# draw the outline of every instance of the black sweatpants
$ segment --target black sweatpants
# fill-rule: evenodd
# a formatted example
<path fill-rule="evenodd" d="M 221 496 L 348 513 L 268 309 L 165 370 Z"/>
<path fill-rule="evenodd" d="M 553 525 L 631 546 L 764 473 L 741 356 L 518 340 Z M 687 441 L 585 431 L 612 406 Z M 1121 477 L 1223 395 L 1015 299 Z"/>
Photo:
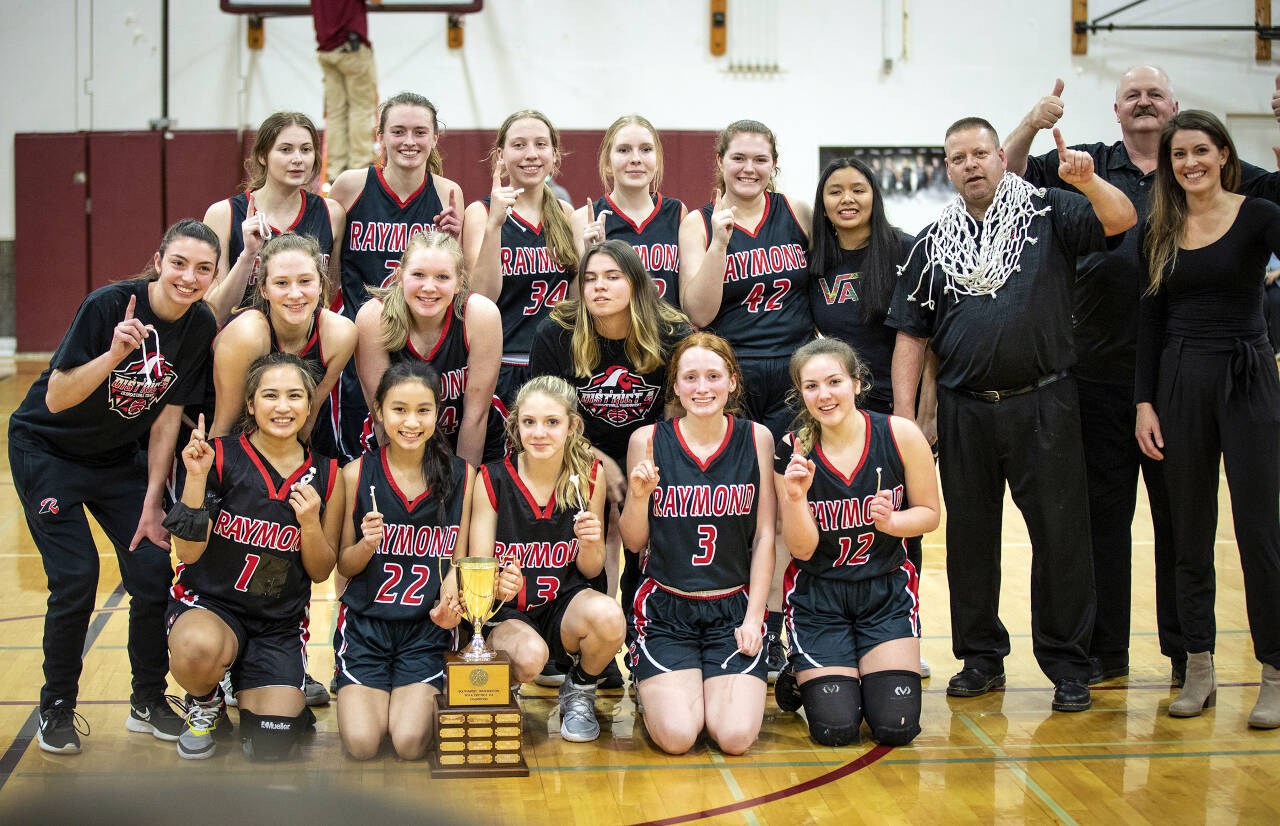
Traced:
<path fill-rule="evenodd" d="M 1280 384 L 1269 343 L 1261 335 L 1255 340 L 1222 344 L 1172 338 L 1162 352 L 1155 405 L 1164 441 L 1164 471 L 1173 518 L 1178 613 L 1188 653 L 1213 652 L 1216 632 L 1214 551 L 1217 522 L 1218 467 L 1221 459 L 1225 465 L 1237 544 L 1242 564 L 1248 618 L 1257 659 L 1280 669 L 1280 392 Z"/>
<path fill-rule="evenodd" d="M 1136 410 L 1132 398 L 1133 387 L 1107 384 L 1076 378 L 1087 481 L 1096 600 L 1096 614 L 1089 653 L 1110 668 L 1129 663 L 1132 563 L 1131 527 L 1136 508 L 1138 471 L 1140 467 L 1149 498 L 1154 537 L 1157 626 L 1161 652 L 1170 658 L 1184 659 L 1186 648 L 1179 628 L 1175 592 L 1171 517 L 1163 474 L 1163 465 L 1142 455 L 1135 438 Z"/>
<path fill-rule="evenodd" d="M 137 527 L 148 482 L 144 454 L 140 453 L 133 461 L 111 468 L 91 468 L 53 456 L 10 439 L 9 458 L 15 485 L 32 536 L 41 554 L 49 589 L 43 641 L 45 683 L 41 692 L 41 710 L 50 708 L 60 699 L 68 707 L 75 707 L 82 665 L 82 654 L 98 588 L 99 558 L 84 511 L 86 507 L 114 545 L 125 590 L 130 594 L 128 653 L 132 670 L 132 693 L 140 699 L 160 698 L 165 692 L 168 667 L 164 613 L 173 576 L 168 550 L 144 540 L 133 553 L 127 549 Z"/>
<path fill-rule="evenodd" d="M 967 666 L 998 673 L 1011 649 L 1008 634 L 998 615 L 1001 574 L 1001 518 L 1006 480 L 1026 523 L 1032 546 L 1030 591 L 1033 649 L 1041 669 L 1053 682 L 1068 678 L 1086 681 L 1091 674 L 1087 651 L 1094 620 L 1094 588 L 1084 462 L 1075 381 L 1068 376 L 1036 390 L 992 404 L 939 387 L 940 476 L 947 509 L 947 566 L 954 653 Z"/>

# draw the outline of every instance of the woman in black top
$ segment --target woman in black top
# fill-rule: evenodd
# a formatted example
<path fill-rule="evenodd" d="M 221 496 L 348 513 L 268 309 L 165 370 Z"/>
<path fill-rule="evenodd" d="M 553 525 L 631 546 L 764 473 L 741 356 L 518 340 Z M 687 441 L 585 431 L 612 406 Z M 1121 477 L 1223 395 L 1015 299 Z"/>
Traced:
<path fill-rule="evenodd" d="M 163 617 L 171 576 L 162 500 L 164 484 L 174 453 L 183 405 L 202 400 L 210 343 L 217 329 L 212 314 L 201 300 L 217 272 L 221 244 L 209 226 L 186 218 L 168 229 L 149 269 L 138 278 L 100 287 L 86 298 L 46 369 L 9 421 L 9 458 L 16 490 L 34 541 L 44 560 L 50 594 L 44 634 L 44 674 L 37 739 L 42 750 L 58 753 L 80 753 L 75 711 L 83 649 L 98 583 L 99 557 L 83 511 L 88 508 L 115 548 L 125 589 L 130 593 L 129 653 L 133 675 L 133 694 L 127 728 L 176 741 L 184 725 L 164 701 L 167 664 Z M 145 437 L 149 449 L 141 453 L 139 443 Z"/>
<path fill-rule="evenodd" d="M 1224 460 L 1255 654 L 1262 663 L 1262 687 L 1248 724 L 1261 728 L 1280 728 L 1280 605 L 1275 598 L 1280 589 L 1280 388 L 1262 316 L 1264 269 L 1271 253 L 1280 252 L 1280 208 L 1269 202 L 1234 194 L 1240 179 L 1240 163 L 1228 133 L 1215 116 L 1191 109 L 1172 118 L 1162 130 L 1157 171 L 1141 250 L 1150 272 L 1150 286 L 1141 303 L 1136 376 L 1137 438 L 1144 454 L 1163 463 L 1173 517 L 1177 608 L 1189 655 L 1185 684 L 1168 709 L 1171 716 L 1195 716 L 1216 701 L 1216 684 L 1212 660 L 1214 644 L 1214 546 L 1219 463 Z"/>

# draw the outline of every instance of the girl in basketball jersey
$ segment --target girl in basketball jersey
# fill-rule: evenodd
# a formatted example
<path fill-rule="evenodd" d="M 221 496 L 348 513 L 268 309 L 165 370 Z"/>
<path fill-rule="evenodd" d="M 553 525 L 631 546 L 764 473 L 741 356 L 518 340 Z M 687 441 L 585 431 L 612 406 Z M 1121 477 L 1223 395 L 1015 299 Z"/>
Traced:
<path fill-rule="evenodd" d="M 778 441 L 774 463 L 783 537 L 793 558 L 785 575 L 785 613 L 799 695 L 779 691 L 777 701 L 784 710 L 805 709 L 811 735 L 820 745 L 837 746 L 857 742 L 863 718 L 881 745 L 904 746 L 919 733 L 920 703 L 918 573 L 906 554 L 906 540 L 937 528 L 940 517 L 938 489 L 931 451 L 922 433 L 910 420 L 857 408 L 867 370 L 848 343 L 826 336 L 798 349 L 790 365 L 796 391 L 804 403 L 799 429 Z"/>
<path fill-rule="evenodd" d="M 240 313 L 224 327 L 214 342 L 214 381 L 216 404 L 210 436 L 229 435 L 242 414 L 244 380 L 250 364 L 261 356 L 274 351 L 296 354 L 307 364 L 317 382 L 310 415 L 301 434 L 318 454 L 329 457 L 339 457 L 336 423 L 328 397 L 356 346 L 356 327 L 351 321 L 322 307 L 323 289 L 321 251 L 313 237 L 288 232 L 271 237 L 260 251 L 260 277 L 256 283 L 254 307 Z"/>
<path fill-rule="evenodd" d="M 646 118 L 637 114 L 621 116 L 608 128 L 601 143 L 598 166 L 601 182 L 609 194 L 575 211 L 572 217 L 573 233 L 580 253 L 606 239 L 620 239 L 632 245 L 657 287 L 660 297 L 678 308 L 679 227 L 688 212 L 679 199 L 663 196 L 659 191 L 663 174 L 663 149 L 658 132 Z"/>
<path fill-rule="evenodd" d="M 347 170 L 337 177 L 330 193 L 347 212 L 347 227 L 342 246 L 341 300 L 330 307 L 352 320 L 369 297 L 368 287 L 387 287 L 400 261 L 409 238 L 416 232 L 440 231 L 459 238 L 461 231 L 460 209 L 465 202 L 459 185 L 442 176 L 442 160 L 437 148 L 439 134 L 436 108 L 427 98 L 410 92 L 402 92 L 386 100 L 380 107 L 377 140 L 382 149 L 378 162 L 364 170 Z M 368 412 L 354 364 L 344 372 L 340 389 L 340 422 L 343 444 L 350 456 L 360 452 L 361 434 Z"/>
<path fill-rule="evenodd" d="M 496 303 L 502 316 L 504 353 L 496 394 L 509 409 L 519 387 L 529 378 L 528 359 L 536 327 L 555 304 L 566 297 L 571 275 L 577 268 L 579 255 L 570 224 L 571 205 L 555 197 L 548 183 L 561 164 L 559 133 L 543 113 L 525 109 L 509 116 L 499 128 L 491 154 L 493 165 L 493 189 L 487 197 L 468 206 L 464 217 L 463 246 L 474 289 Z"/>
<path fill-rule="evenodd" d="M 763 640 L 766 598 L 774 565 L 775 504 L 770 463 L 773 442 L 766 427 L 735 416 L 742 379 L 731 348 L 721 337 L 699 331 L 680 342 L 673 355 L 667 387 L 684 411 L 680 417 L 638 429 L 631 437 L 628 451 L 629 493 L 621 520 L 622 537 L 628 549 L 644 549 L 643 580 L 634 599 L 635 640 L 628 659 L 645 710 L 645 727 L 658 747 L 674 755 L 688 751 L 704 728 L 724 753 L 741 754 L 753 744 L 761 726 L 766 692 Z"/>
<path fill-rule="evenodd" d="M 474 469 L 451 452 L 437 423 L 441 400 L 439 378 L 427 364 L 416 361 L 402 361 L 385 371 L 377 387 L 372 407 L 387 435 L 388 442 L 345 466 L 343 474 L 347 500 L 354 504 L 344 524 L 337 569 L 348 581 L 333 640 L 339 687 L 338 723 L 343 745 L 352 757 L 362 760 L 374 757 L 388 732 L 399 758 L 421 759 L 433 734 L 435 698 L 443 686 L 444 654 L 451 649 L 460 613 L 453 576 L 441 579 L 441 560 L 466 547 Z"/>
<path fill-rule="evenodd" d="M 563 379 L 541 375 L 524 384 L 508 419 L 508 433 L 515 454 L 483 466 L 473 499 L 470 556 L 496 556 L 505 564 L 517 565 L 524 578 L 515 600 L 502 607 L 491 621 L 490 645 L 511 655 L 514 680 L 526 683 L 539 674 L 549 657 L 574 663 L 559 690 L 562 738 L 575 742 L 595 740 L 600 731 L 594 710 L 597 679 L 620 649 L 625 630 L 622 612 L 616 601 L 589 587 L 587 581 L 601 573 L 604 563 L 603 511 L 605 500 L 603 472 L 584 436 L 575 392 Z"/>
<path fill-rule="evenodd" d="M 478 468 L 483 457 L 496 458 L 502 456 L 503 439 L 500 413 L 494 408 L 493 395 L 502 354 L 501 319 L 492 301 L 472 291 L 460 246 L 452 236 L 438 232 L 412 234 L 390 286 L 374 290 L 375 296 L 357 314 L 356 323 L 360 336 L 355 359 L 366 401 L 372 410 L 374 393 L 389 365 L 410 361 L 430 364 L 442 379 L 442 394 L 437 401 L 435 425 L 456 453 Z M 378 442 L 387 443 L 376 420 L 370 424 L 378 433 Z"/>
<path fill-rule="evenodd" d="M 295 355 L 275 351 L 253 362 L 243 385 L 248 425 L 242 434 L 206 440 L 202 416 L 182 456 L 187 472 L 182 497 L 166 519 L 180 563 L 167 614 L 171 674 L 188 692 L 187 728 L 178 739 L 178 754 L 187 759 L 204 759 L 214 754 L 214 732 L 223 717 L 225 704 L 220 681 L 230 667 L 240 711 L 240 735 L 247 755 L 261 759 L 287 758 L 306 724 L 304 686 L 311 582 L 325 582 L 334 567 L 344 511 L 336 460 L 313 456 L 299 438 L 309 416 L 315 383 L 307 364 Z"/>
<path fill-rule="evenodd" d="M 260 266 L 257 256 L 265 239 L 288 230 L 315 238 L 322 253 L 321 273 L 327 276 L 330 257 L 341 243 L 346 222 L 345 208 L 336 201 L 316 194 L 308 189 L 321 170 L 318 133 L 312 121 L 303 113 L 279 111 L 266 118 L 258 128 L 253 148 L 244 164 L 248 178 L 245 192 L 210 205 L 203 220 L 216 231 L 227 254 L 220 263 L 218 281 L 206 297 L 220 325 L 225 324 L 235 309 L 253 304 Z"/>

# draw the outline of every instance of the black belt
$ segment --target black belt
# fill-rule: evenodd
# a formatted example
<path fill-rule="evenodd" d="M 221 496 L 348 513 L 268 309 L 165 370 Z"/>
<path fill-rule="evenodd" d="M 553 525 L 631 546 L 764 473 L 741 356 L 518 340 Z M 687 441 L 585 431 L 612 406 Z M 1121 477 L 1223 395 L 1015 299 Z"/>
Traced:
<path fill-rule="evenodd" d="M 1021 387 L 1004 390 L 992 390 L 980 391 L 956 388 L 952 392 L 974 399 L 990 403 L 996 403 L 1008 398 L 1032 392 L 1059 380 L 1069 374 L 1067 370 L 1041 377 L 1032 383 Z"/>

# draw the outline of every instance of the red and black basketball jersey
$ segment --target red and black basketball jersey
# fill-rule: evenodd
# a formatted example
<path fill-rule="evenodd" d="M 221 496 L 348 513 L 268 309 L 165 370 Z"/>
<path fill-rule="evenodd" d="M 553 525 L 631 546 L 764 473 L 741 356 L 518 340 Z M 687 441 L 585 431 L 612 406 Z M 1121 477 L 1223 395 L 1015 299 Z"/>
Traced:
<path fill-rule="evenodd" d="M 784 195 L 766 192 L 764 213 L 755 230 L 736 225 L 729 241 L 721 306 L 709 328 L 730 342 L 739 357 L 785 357 L 813 336 L 813 323 L 809 303 L 809 276 L 807 268 L 807 240 Z M 699 209 L 709 240 L 711 236 L 711 216 L 715 205 L 707 204 Z"/>
<path fill-rule="evenodd" d="M 310 597 L 311 581 L 302 564 L 299 527 L 289 496 L 295 484 L 311 485 L 326 503 L 337 481 L 338 467 L 335 459 L 314 459 L 308 452 L 302 464 L 284 479 L 254 447 L 246 435 L 221 437 L 212 440 L 216 458 L 208 480 L 208 490 L 221 498 L 220 511 L 215 515 L 206 550 L 195 563 L 179 564 L 171 594 L 174 599 L 196 606 L 206 596 L 251 618 L 289 620 L 304 615 Z"/>
<path fill-rule="evenodd" d="M 686 446 L 680 431 L 680 418 L 655 424 L 652 442 L 653 462 L 659 469 L 660 481 L 651 498 L 649 518 L 650 545 L 644 564 L 644 573 L 661 584 L 684 591 L 711 591 L 746 586 L 750 577 L 750 561 L 755 537 L 760 476 L 752 422 L 730 416 L 723 444 L 705 461 L 699 460 Z"/>
<path fill-rule="evenodd" d="M 463 406 L 468 374 L 469 348 L 465 328 L 465 316 L 457 314 L 451 307 L 445 315 L 444 325 L 439 338 L 428 352 L 419 352 L 408 338 L 404 347 L 388 354 L 391 365 L 414 359 L 430 364 L 441 378 L 441 394 L 436 413 L 436 426 L 447 438 L 452 448 L 456 449 L 458 430 L 463 414 Z"/>
<path fill-rule="evenodd" d="M 538 323 L 549 314 L 551 307 L 566 298 L 571 274 L 561 267 L 549 250 L 543 224 L 534 227 L 513 211 L 502 225 L 501 236 L 500 265 L 502 283 L 497 305 L 501 314 L 503 329 L 504 358 L 525 356 L 529 353 Z M 486 196 L 481 202 L 488 212 L 490 198 Z"/>
<path fill-rule="evenodd" d="M 385 529 L 382 543 L 363 570 L 351 579 L 340 600 L 350 609 L 361 615 L 389 620 L 421 620 L 426 618 L 439 596 L 441 569 L 446 568 L 457 541 L 465 493 L 467 462 L 452 456 L 452 489 L 443 503 L 435 491 L 428 490 L 411 501 L 398 487 L 388 468 L 385 451 L 380 448 L 360 457 L 360 475 L 351 517 L 357 537 L 362 535 L 360 525 L 365 515 L 374 509 L 370 487 L 376 492 L 377 508 L 382 513 Z"/>
<path fill-rule="evenodd" d="M 408 239 L 416 232 L 429 232 L 435 230 L 434 220 L 443 210 L 432 175 L 427 173 L 421 188 L 402 202 L 386 182 L 379 167 L 371 165 L 368 169 L 364 188 L 347 211 L 347 226 L 342 249 L 342 292 L 340 305 L 335 301 L 331 308 L 354 320 L 357 312 L 369 296 L 366 287 L 384 287 L 400 261 Z"/>
<path fill-rule="evenodd" d="M 313 316 L 309 336 L 303 348 L 296 354 L 308 367 L 314 379 L 318 382 L 322 380 L 327 371 L 327 361 L 324 356 L 319 329 L 320 318 L 322 309 L 318 307 Z M 266 317 L 270 333 L 270 353 L 282 352 L 269 312 Z"/>
<path fill-rule="evenodd" d="M 291 231 L 301 235 L 309 235 L 318 242 L 322 255 L 322 260 L 326 269 L 332 251 L 333 241 L 331 218 L 327 202 L 323 196 L 303 189 L 303 202 L 299 212 L 290 225 L 282 228 L 270 227 L 273 234 Z M 252 192 L 239 194 L 227 199 L 231 209 L 231 231 L 228 244 L 227 259 L 231 264 L 235 263 L 244 248 L 242 226 L 248 215 L 253 196 Z M 255 258 L 245 292 L 236 307 L 245 307 L 251 305 L 259 274 L 259 259 Z"/>
<path fill-rule="evenodd" d="M 607 194 L 592 205 L 596 216 L 607 210 L 612 213 L 605 218 L 606 238 L 624 240 L 633 247 L 655 283 L 660 295 L 673 306 L 679 307 L 678 267 L 679 263 L 678 232 L 681 219 L 682 203 L 677 199 L 654 193 L 654 209 L 643 222 L 637 225 L 618 208 Z"/>
<path fill-rule="evenodd" d="M 819 540 L 814 554 L 807 560 L 792 560 L 798 568 L 813 576 L 853 581 L 872 578 L 899 569 L 906 557 L 905 539 L 878 531 L 866 512 L 877 490 L 877 474 L 880 489 L 892 491 L 894 510 L 901 510 L 904 505 L 906 483 L 904 465 L 893 435 L 889 415 L 862 410 L 868 436 L 862 455 L 850 476 L 846 477 L 830 463 L 817 442 L 805 456 L 816 464 L 808 496 L 809 508 L 819 528 Z M 775 452 L 775 471 L 784 473 L 792 454 L 792 433 L 779 442 Z"/>
<path fill-rule="evenodd" d="M 524 580 L 523 589 L 510 604 L 521 610 L 530 610 L 550 603 L 588 581 L 577 566 L 579 543 L 574 531 L 574 520 L 578 510 L 576 506 L 559 507 L 554 495 L 545 506 L 539 506 L 517 473 L 515 456 L 484 465 L 481 471 L 481 481 L 497 514 L 494 554 L 505 564 L 513 560 L 520 562 Z M 592 473 L 593 480 L 599 474 L 597 461 Z M 588 480 L 588 498 L 594 484 Z"/>

